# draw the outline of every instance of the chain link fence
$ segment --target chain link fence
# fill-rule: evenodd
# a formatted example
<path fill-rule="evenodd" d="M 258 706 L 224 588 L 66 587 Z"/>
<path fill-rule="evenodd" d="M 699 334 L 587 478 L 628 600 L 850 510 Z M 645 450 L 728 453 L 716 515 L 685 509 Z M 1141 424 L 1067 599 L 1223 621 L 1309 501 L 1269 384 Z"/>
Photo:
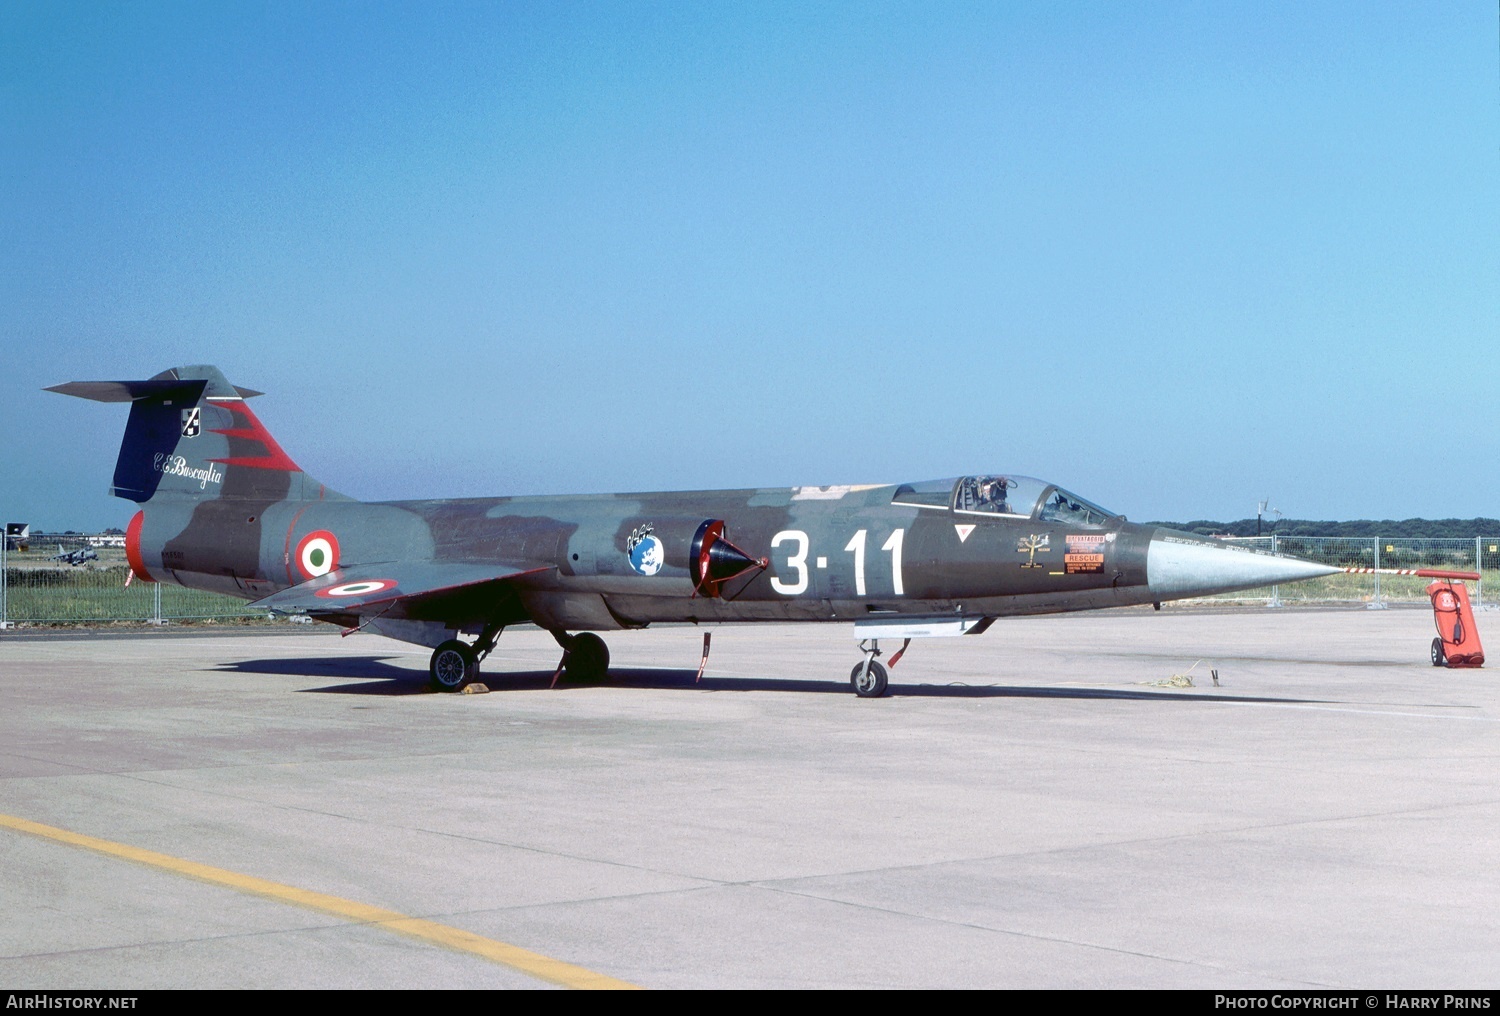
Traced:
<path fill-rule="evenodd" d="M 1435 569 L 1477 572 L 1483 577 L 1471 589 L 1475 606 L 1484 606 L 1484 590 L 1488 587 L 1492 599 L 1500 598 L 1500 537 L 1444 538 L 1371 538 L 1264 536 L 1244 538 L 1226 538 L 1225 543 L 1342 567 L 1413 569 Z M 1432 579 L 1376 574 L 1342 574 L 1276 587 L 1247 590 L 1208 598 L 1213 601 L 1262 603 L 1273 606 L 1303 604 L 1364 604 L 1374 609 L 1393 604 L 1424 604 L 1430 602 L 1425 589 Z"/>
<path fill-rule="evenodd" d="M 265 610 L 250 611 L 245 601 L 228 596 L 192 590 L 164 583 L 126 582 L 130 574 L 122 540 L 107 537 L 37 534 L 22 542 L 0 538 L 0 625 L 114 621 L 158 623 L 173 621 L 240 620 L 266 618 Z"/>

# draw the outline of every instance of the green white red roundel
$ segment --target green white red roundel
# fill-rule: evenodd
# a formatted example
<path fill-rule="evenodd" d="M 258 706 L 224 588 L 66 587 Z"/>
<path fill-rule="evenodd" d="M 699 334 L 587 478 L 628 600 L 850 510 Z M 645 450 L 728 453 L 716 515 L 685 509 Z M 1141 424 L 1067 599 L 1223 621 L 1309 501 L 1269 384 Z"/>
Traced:
<path fill-rule="evenodd" d="M 316 596 L 328 598 L 366 596 L 394 588 L 398 585 L 394 579 L 373 579 L 345 583 L 316 591 Z"/>
<path fill-rule="evenodd" d="M 295 551 L 295 560 L 297 568 L 305 579 L 312 579 L 326 574 L 338 566 L 339 548 L 337 539 L 331 532 L 319 530 L 309 533 L 300 540 Z"/>

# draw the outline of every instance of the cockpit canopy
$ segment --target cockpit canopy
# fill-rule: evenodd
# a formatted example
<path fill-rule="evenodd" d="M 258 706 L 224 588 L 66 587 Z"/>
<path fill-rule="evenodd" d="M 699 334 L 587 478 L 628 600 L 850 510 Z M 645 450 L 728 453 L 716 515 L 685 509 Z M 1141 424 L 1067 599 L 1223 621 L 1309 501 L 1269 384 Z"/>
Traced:
<path fill-rule="evenodd" d="M 892 503 L 927 508 L 948 509 L 961 514 L 974 514 L 1053 521 L 1080 526 L 1102 526 L 1116 515 L 1053 484 L 1031 477 L 1006 474 L 987 474 L 899 485 L 892 498 Z"/>

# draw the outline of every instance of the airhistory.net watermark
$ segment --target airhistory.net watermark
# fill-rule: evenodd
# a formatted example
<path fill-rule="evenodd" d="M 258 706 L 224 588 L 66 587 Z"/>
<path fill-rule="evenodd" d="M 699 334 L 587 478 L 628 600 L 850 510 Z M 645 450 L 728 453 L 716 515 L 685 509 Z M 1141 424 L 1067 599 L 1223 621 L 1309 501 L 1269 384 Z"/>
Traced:
<path fill-rule="evenodd" d="M 5 1008 L 9 1009 L 134 1009 L 139 996 L 119 996 L 109 995 L 101 996 L 48 993 L 7 994 Z"/>

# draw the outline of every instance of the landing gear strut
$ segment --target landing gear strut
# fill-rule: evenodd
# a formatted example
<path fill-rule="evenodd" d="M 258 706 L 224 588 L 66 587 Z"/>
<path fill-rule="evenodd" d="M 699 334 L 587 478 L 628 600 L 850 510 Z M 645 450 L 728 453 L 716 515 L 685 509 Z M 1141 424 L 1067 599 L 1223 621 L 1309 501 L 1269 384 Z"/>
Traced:
<path fill-rule="evenodd" d="M 476 679 L 479 673 L 479 664 L 493 649 L 502 629 L 497 626 L 487 626 L 472 645 L 453 638 L 442 643 L 434 650 L 429 662 L 430 684 L 434 690 L 442 692 L 457 692 Z"/>
<path fill-rule="evenodd" d="M 552 631 L 554 638 L 565 651 L 552 678 L 553 688 L 564 672 L 571 683 L 598 683 L 607 679 L 610 657 L 609 650 L 602 638 L 591 632 L 581 632 L 571 636 L 561 631 Z"/>

